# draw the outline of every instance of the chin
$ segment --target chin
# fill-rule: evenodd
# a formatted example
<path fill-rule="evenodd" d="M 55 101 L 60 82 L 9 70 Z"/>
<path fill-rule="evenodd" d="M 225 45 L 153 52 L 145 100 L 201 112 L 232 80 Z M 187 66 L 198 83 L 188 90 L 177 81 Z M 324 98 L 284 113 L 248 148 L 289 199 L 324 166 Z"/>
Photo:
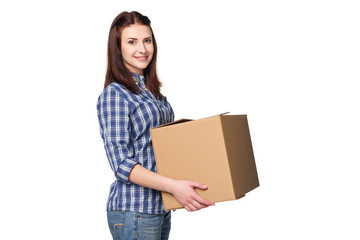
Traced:
<path fill-rule="evenodd" d="M 137 68 L 143 70 L 145 70 L 148 66 L 150 64 L 140 64 L 142 65 L 138 65 Z"/>

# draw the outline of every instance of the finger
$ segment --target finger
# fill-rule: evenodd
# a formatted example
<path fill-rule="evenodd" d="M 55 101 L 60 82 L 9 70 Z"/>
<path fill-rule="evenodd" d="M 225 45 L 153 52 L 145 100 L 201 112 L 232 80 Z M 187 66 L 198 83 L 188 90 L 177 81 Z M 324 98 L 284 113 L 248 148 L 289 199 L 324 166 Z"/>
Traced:
<path fill-rule="evenodd" d="M 194 211 L 199 210 L 194 206 L 191 204 L 193 203 L 188 203 L 187 205 L 191 211 Z"/>
<path fill-rule="evenodd" d="M 191 212 L 191 210 L 187 205 L 183 207 L 185 208 L 188 212 Z"/>
<path fill-rule="evenodd" d="M 199 195 L 197 194 L 195 198 L 195 200 L 202 204 L 203 205 L 208 206 L 212 206 L 216 205 L 212 202 L 203 198 Z"/>
<path fill-rule="evenodd" d="M 192 181 L 191 186 L 201 189 L 205 190 L 206 188 L 207 190 L 207 186 L 201 183 L 197 182 L 193 182 Z"/>
<path fill-rule="evenodd" d="M 194 200 L 193 202 L 192 200 L 192 205 L 197 209 L 195 210 L 199 210 L 205 207 L 208 207 L 202 204 L 196 200 Z"/>

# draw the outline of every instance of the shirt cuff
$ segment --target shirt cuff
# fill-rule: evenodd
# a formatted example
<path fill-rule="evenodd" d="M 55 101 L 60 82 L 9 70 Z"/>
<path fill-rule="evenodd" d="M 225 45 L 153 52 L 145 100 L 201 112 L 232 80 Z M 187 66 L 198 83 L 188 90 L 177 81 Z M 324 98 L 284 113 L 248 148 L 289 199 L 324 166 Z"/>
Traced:
<path fill-rule="evenodd" d="M 130 158 L 127 158 L 121 163 L 116 174 L 117 178 L 123 182 L 127 184 L 128 184 L 132 183 L 129 181 L 129 175 L 132 169 L 138 162 L 137 162 Z"/>

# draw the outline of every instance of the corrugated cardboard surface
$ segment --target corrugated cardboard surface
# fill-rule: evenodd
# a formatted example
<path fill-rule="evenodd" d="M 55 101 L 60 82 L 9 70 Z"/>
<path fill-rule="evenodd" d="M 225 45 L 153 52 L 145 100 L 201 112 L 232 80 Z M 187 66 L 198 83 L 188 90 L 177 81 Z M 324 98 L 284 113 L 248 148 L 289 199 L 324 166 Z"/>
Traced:
<path fill-rule="evenodd" d="M 176 123 L 166 125 L 151 129 L 151 133 L 158 173 L 174 179 L 198 181 L 207 185 L 208 189 L 204 191 L 197 189 L 198 193 L 205 198 L 215 202 L 230 200 L 238 198 L 255 187 L 254 174 L 247 171 L 256 171 L 254 159 L 251 146 L 249 131 L 242 129 L 245 127 L 243 118 L 233 118 L 230 116 L 217 115 L 210 117 L 193 121 L 187 120 L 181 120 Z M 181 204 L 170 194 L 166 193 L 162 193 L 165 209 L 171 209 L 182 208 Z M 245 158 L 249 160 L 243 160 L 239 159 L 239 153 L 241 158 Z M 237 135 L 248 135 L 242 138 Z M 243 177 L 238 177 L 239 173 L 243 174 Z M 243 124 L 237 125 L 241 120 Z M 251 147 L 251 155 L 248 154 Z M 248 183 L 244 183 L 244 178 Z"/>
<path fill-rule="evenodd" d="M 259 186 L 259 182 L 256 168 L 253 150 L 251 142 L 249 129 L 246 115 L 234 115 L 236 116 L 228 115 L 221 116 L 222 120 L 222 124 L 223 130 L 231 173 L 232 179 L 234 186 L 235 197 L 238 198 L 242 196 L 246 193 Z"/>

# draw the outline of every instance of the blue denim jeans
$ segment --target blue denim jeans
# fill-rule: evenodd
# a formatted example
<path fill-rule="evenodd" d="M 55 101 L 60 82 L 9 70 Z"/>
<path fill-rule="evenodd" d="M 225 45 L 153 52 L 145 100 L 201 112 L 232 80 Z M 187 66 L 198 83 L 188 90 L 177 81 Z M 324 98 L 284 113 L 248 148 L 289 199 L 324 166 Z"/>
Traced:
<path fill-rule="evenodd" d="M 167 240 L 169 237 L 171 225 L 171 212 L 167 212 L 164 214 L 156 214 L 156 215 L 140 213 L 125 211 L 107 211 L 108 222 L 109 228 L 114 240 Z"/>

